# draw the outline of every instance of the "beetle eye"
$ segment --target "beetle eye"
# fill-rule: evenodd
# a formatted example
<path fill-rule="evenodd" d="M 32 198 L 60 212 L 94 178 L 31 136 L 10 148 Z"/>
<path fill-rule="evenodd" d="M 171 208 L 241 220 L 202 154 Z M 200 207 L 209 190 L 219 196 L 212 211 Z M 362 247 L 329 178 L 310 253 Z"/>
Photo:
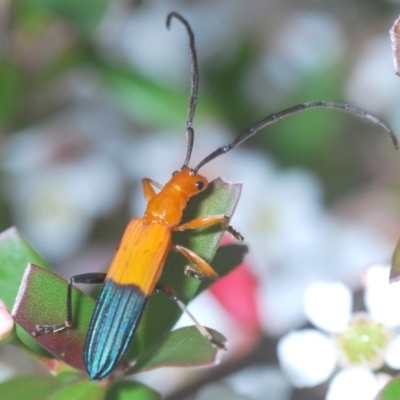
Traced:
<path fill-rule="evenodd" d="M 201 191 L 204 187 L 204 182 L 201 181 L 197 181 L 195 185 L 198 190 Z"/>
<path fill-rule="evenodd" d="M 179 171 L 174 171 L 172 174 L 172 176 L 176 175 Z"/>

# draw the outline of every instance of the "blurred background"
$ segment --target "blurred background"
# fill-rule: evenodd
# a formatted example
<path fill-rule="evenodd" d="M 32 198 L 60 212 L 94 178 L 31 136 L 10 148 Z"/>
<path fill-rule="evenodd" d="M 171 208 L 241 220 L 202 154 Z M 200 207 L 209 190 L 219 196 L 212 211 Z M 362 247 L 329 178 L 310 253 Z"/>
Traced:
<path fill-rule="evenodd" d="M 175 19 L 167 31 L 164 20 L 171 10 L 185 15 L 195 32 L 200 72 L 199 100 L 194 122 L 196 136 L 192 166 L 246 128 L 270 114 L 298 103 L 319 100 L 343 102 L 365 109 L 386 121 L 396 133 L 400 133 L 400 79 L 394 75 L 388 31 L 400 12 L 399 2 L 392 0 L 308 0 L 192 1 L 122 0 L 3 0 L 0 5 L 0 222 L 2 231 L 15 224 L 60 274 L 67 278 L 78 273 L 106 270 L 129 218 L 141 217 L 145 206 L 140 181 L 145 176 L 163 184 L 182 165 L 185 154 L 185 134 L 190 71 L 186 32 Z M 232 152 L 211 162 L 200 171 L 211 179 L 220 176 L 228 180 L 243 182 L 242 198 L 231 224 L 244 235 L 249 251 L 244 266 L 194 302 L 192 310 L 202 323 L 220 330 L 231 342 L 230 353 L 221 365 L 211 370 L 162 370 L 139 377 L 171 399 L 265 399 L 266 393 L 274 400 L 324 399 L 329 386 L 329 377 L 322 383 L 293 385 L 279 365 L 276 347 L 279 339 L 292 330 L 311 327 L 303 310 L 304 291 L 316 282 L 340 282 L 350 288 L 354 296 L 354 309 L 361 310 L 364 278 L 370 265 L 387 265 L 400 234 L 400 157 L 384 130 L 363 119 L 333 110 L 314 110 L 288 118 L 268 128 Z M 28 367 L 10 349 L 2 350 L 1 380 Z"/>

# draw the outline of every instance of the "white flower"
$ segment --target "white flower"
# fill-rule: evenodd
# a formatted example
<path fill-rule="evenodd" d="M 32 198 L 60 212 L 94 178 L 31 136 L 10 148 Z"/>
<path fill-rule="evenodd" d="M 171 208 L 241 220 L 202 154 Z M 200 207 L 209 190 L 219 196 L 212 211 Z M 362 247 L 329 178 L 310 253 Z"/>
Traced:
<path fill-rule="evenodd" d="M 397 304 L 386 299 L 389 289 L 389 266 L 384 267 L 371 267 L 367 274 L 365 294 L 367 310 L 374 310 L 373 314 L 351 314 L 352 304 L 352 294 L 342 283 L 317 283 L 310 286 L 304 295 L 304 311 L 309 320 L 324 333 L 314 329 L 309 329 L 290 332 L 282 337 L 278 345 L 278 357 L 281 367 L 291 383 L 297 387 L 305 387 L 317 385 L 327 380 L 337 368 L 342 367 L 342 371 L 335 376 L 330 386 L 327 399 L 332 400 L 347 399 L 372 400 L 382 386 L 384 382 L 372 372 L 382 367 L 385 362 L 389 367 L 400 369 L 400 336 L 393 338 L 392 328 L 396 325 L 385 317 L 391 313 L 397 313 Z M 382 276 L 386 276 L 386 284 L 381 280 Z M 384 325 L 382 321 L 389 321 L 390 325 Z M 380 305 L 382 298 L 385 306 Z"/>

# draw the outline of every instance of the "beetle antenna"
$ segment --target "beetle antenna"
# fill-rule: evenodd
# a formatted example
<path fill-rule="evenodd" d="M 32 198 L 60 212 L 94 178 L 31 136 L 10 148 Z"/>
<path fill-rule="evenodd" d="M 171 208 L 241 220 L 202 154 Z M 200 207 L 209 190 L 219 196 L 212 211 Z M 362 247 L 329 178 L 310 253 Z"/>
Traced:
<path fill-rule="evenodd" d="M 181 22 L 184 26 L 187 32 L 189 39 L 189 51 L 191 71 L 191 87 L 189 101 L 189 107 L 188 111 L 186 135 L 187 135 L 187 148 L 186 157 L 182 168 L 186 168 L 189 163 L 193 147 L 194 137 L 194 132 L 192 127 L 192 123 L 196 107 L 199 81 L 199 76 L 194 34 L 187 20 L 183 16 L 176 12 L 172 12 L 167 15 L 166 25 L 169 30 L 172 17 L 174 17 Z"/>
<path fill-rule="evenodd" d="M 193 170 L 194 174 L 203 166 L 215 158 L 228 152 L 238 145 L 250 138 L 262 129 L 277 122 L 282 119 L 294 114 L 300 113 L 307 110 L 315 108 L 324 108 L 335 109 L 357 115 L 383 128 L 389 135 L 396 149 L 398 149 L 398 142 L 396 137 L 390 128 L 381 120 L 369 113 L 361 109 L 344 104 L 321 101 L 313 102 L 300 104 L 271 115 L 265 118 L 246 130 L 241 134 L 232 142 L 228 145 L 222 146 L 213 152 L 199 163 Z"/>

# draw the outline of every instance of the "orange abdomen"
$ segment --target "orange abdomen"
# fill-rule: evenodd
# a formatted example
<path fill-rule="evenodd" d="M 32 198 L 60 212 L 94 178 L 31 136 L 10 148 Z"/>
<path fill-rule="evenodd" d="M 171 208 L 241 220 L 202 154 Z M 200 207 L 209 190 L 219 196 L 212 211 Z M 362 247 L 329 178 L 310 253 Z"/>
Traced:
<path fill-rule="evenodd" d="M 113 259 L 106 280 L 111 279 L 117 284 L 133 284 L 137 286 L 147 295 L 151 294 L 162 270 L 166 258 L 171 246 L 171 229 L 167 226 L 161 223 L 151 222 L 141 219 L 132 219 L 126 229 L 116 254 Z"/>

